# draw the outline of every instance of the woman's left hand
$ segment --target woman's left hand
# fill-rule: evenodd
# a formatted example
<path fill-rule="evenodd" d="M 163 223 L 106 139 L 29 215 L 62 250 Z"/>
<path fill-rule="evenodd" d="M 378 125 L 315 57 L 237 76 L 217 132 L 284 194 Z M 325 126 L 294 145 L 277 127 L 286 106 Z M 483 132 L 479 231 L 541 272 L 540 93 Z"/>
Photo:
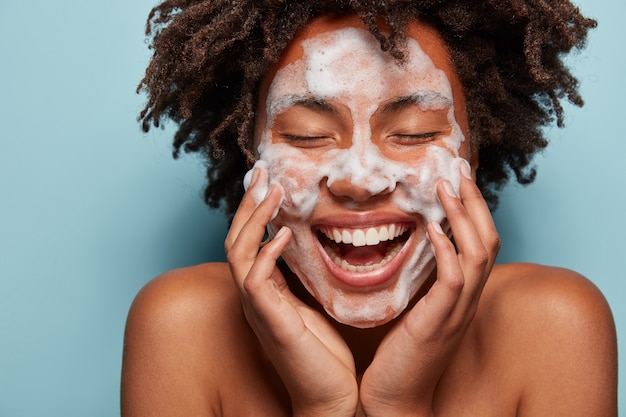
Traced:
<path fill-rule="evenodd" d="M 441 376 L 457 350 L 474 316 L 482 290 L 490 273 L 500 246 L 499 238 L 489 210 L 479 190 L 469 175 L 469 170 L 465 165 L 462 169 L 459 199 L 448 182 L 442 181 L 437 185 L 437 194 L 447 216 L 458 252 L 438 224 L 428 224 L 428 233 L 435 253 L 437 269 L 437 279 L 426 295 L 398 321 L 382 341 L 371 364 L 364 374 L 360 388 L 361 406 L 367 416 L 433 416 L 432 403 L 435 388 Z"/>

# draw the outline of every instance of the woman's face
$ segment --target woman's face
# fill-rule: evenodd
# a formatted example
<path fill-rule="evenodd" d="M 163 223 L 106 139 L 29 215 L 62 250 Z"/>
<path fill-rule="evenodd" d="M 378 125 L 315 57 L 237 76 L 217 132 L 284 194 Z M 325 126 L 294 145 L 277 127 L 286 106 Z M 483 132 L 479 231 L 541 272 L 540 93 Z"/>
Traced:
<path fill-rule="evenodd" d="M 435 31 L 416 21 L 409 25 L 405 62 L 400 63 L 380 49 L 379 43 L 355 17 L 338 19 L 322 18 L 313 21 L 288 47 L 281 61 L 266 78 L 262 86 L 256 128 L 257 166 L 267 170 L 269 183 L 278 183 L 284 189 L 284 201 L 269 227 L 270 235 L 284 225 L 293 230 L 293 238 L 282 255 L 289 266 L 330 315 L 340 322 L 358 327 L 370 327 L 385 323 L 399 315 L 434 270 L 435 262 L 425 225 L 431 221 L 443 222 L 444 216 L 435 192 L 437 181 L 446 178 L 459 190 L 459 164 L 469 157 L 465 105 L 459 82 L 449 62 L 444 44 Z M 265 191 L 256 189 L 255 201 L 263 200 Z"/>

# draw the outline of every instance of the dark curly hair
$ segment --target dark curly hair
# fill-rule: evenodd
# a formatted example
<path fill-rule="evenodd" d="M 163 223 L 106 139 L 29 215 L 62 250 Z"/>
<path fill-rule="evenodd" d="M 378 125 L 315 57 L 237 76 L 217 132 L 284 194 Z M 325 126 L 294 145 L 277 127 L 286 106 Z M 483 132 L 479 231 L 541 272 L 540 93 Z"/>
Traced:
<path fill-rule="evenodd" d="M 513 174 L 522 185 L 533 182 L 536 171 L 529 165 L 533 156 L 548 145 L 542 129 L 551 123 L 563 124 L 563 110 L 560 103 L 565 98 L 575 105 L 582 106 L 577 80 L 564 65 L 562 58 L 565 53 L 584 46 L 588 30 L 596 26 L 596 22 L 581 15 L 579 9 L 566 0 L 166 0 L 151 10 L 145 33 L 152 38 L 153 56 L 137 91 L 147 91 L 148 101 L 139 118 L 145 131 L 167 117 L 179 125 L 174 140 L 174 157 L 178 156 L 182 147 L 185 152 L 198 152 L 206 156 L 208 184 L 205 190 L 205 202 L 213 208 L 220 207 L 232 217 L 243 195 L 242 178 L 253 160 L 252 147 L 255 113 L 260 82 L 296 33 L 312 19 L 323 14 L 357 14 L 379 41 L 382 49 L 401 60 L 407 22 L 416 19 L 435 27 L 447 45 L 449 54 L 463 87 L 466 99 L 472 147 L 479 150 L 478 184 L 492 209 L 497 205 L 497 193 Z M 391 30 L 388 35 L 381 33 L 376 25 L 381 18 Z"/>

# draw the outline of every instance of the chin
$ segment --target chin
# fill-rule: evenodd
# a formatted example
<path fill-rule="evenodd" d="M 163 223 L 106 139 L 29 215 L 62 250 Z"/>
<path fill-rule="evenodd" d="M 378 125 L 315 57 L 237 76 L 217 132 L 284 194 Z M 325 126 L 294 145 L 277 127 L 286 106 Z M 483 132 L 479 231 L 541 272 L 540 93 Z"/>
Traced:
<path fill-rule="evenodd" d="M 428 262 L 423 269 L 406 273 L 406 277 L 401 276 L 396 287 L 360 292 L 348 292 L 335 288 L 326 288 L 326 297 L 315 296 L 330 316 L 340 323 L 359 328 L 371 328 L 385 324 L 400 316 L 405 310 L 418 291 L 426 281 L 434 269 L 434 262 Z"/>
<path fill-rule="evenodd" d="M 406 308 L 411 297 L 409 291 L 398 291 L 389 292 L 375 292 L 371 294 L 365 294 L 360 297 L 348 296 L 344 294 L 337 294 L 330 305 L 324 305 L 326 312 L 337 321 L 343 324 L 358 328 L 371 328 L 385 324 L 398 317 Z"/>

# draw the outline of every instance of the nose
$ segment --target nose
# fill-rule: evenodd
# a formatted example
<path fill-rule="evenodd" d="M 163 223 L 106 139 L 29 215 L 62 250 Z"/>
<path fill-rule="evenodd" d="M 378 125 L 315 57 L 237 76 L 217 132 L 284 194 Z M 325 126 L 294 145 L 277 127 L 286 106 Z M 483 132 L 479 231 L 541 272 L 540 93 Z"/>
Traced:
<path fill-rule="evenodd" d="M 333 164 L 333 171 L 328 173 L 327 184 L 330 193 L 338 197 L 348 198 L 355 202 L 361 203 L 376 196 L 382 196 L 393 192 L 396 186 L 398 174 L 389 165 L 389 161 L 382 157 L 380 153 L 369 137 L 359 139 L 360 135 L 355 134 L 352 147 L 341 152 Z"/>
<path fill-rule="evenodd" d="M 362 203 L 373 197 L 386 195 L 392 192 L 396 185 L 387 178 L 383 176 L 378 177 L 374 176 L 365 177 L 361 176 L 350 175 L 350 176 L 327 182 L 327 186 L 331 194 L 338 197 L 348 198 L 355 202 Z"/>

